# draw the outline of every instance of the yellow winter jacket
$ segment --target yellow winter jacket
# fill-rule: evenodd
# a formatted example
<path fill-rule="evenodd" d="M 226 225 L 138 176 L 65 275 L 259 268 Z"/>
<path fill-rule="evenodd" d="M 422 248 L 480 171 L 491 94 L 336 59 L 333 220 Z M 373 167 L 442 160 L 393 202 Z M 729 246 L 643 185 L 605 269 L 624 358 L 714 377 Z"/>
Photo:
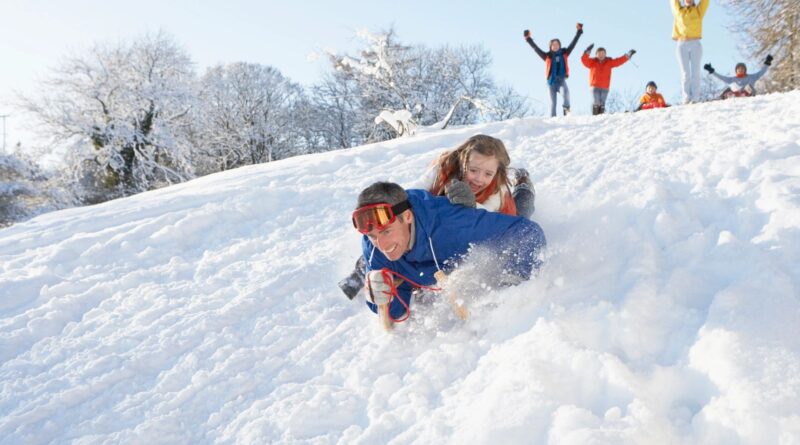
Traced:
<path fill-rule="evenodd" d="M 680 0 L 671 0 L 671 6 L 674 19 L 672 38 L 674 40 L 693 40 L 702 38 L 702 21 L 710 3 L 710 0 L 698 0 L 695 6 L 689 7 L 680 7 Z"/>

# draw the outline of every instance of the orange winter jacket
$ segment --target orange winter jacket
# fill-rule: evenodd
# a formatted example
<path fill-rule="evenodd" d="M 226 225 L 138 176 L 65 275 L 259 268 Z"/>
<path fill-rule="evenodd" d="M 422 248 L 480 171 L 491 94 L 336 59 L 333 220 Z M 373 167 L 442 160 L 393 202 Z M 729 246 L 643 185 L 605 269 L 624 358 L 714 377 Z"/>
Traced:
<path fill-rule="evenodd" d="M 548 56 L 545 60 L 546 65 L 546 69 L 545 71 L 547 80 L 551 78 L 552 62 L 552 56 Z M 569 69 L 568 58 L 569 54 L 567 52 L 563 52 L 563 56 L 565 73 L 565 78 L 569 78 Z M 550 53 L 554 53 L 551 50 Z"/>
<path fill-rule="evenodd" d="M 640 105 L 639 109 L 644 109 L 659 108 L 668 107 L 662 95 L 658 93 L 651 95 L 649 93 L 645 93 L 640 99 Z"/>
<path fill-rule="evenodd" d="M 591 58 L 588 53 L 584 52 L 581 58 L 583 65 L 589 69 L 589 83 L 591 87 L 609 89 L 611 77 L 611 70 L 625 63 L 628 59 L 627 54 L 617 58 L 605 58 L 602 62 L 597 58 Z"/>
<path fill-rule="evenodd" d="M 565 79 L 569 77 L 569 71 L 568 58 L 578 41 L 583 32 L 582 28 L 578 28 L 575 36 L 567 48 L 563 48 L 556 52 L 550 50 L 545 52 L 535 44 L 531 37 L 526 37 L 527 42 L 542 60 L 544 60 L 546 64 L 545 74 L 547 79 L 551 79 L 552 58 L 560 51 L 564 58 Z"/>

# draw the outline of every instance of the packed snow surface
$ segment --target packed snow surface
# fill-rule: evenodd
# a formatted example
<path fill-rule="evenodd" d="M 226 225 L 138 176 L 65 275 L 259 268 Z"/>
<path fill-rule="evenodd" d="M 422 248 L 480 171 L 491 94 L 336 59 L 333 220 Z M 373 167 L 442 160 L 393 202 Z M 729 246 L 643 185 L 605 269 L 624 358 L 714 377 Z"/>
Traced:
<path fill-rule="evenodd" d="M 441 131 L 426 130 L 410 138 L 243 168 L 101 205 L 54 212 L 0 231 L 0 444 L 204 444 L 211 443 L 406 444 L 800 444 L 800 92 L 626 114 L 523 119 Z M 542 225 L 549 242 L 545 265 L 535 279 L 512 288 L 494 289 L 476 283 L 462 295 L 472 314 L 466 322 L 459 321 L 442 298 L 413 306 L 412 318 L 387 335 L 361 301 L 348 301 L 335 284 L 352 270 L 361 240 L 349 221 L 358 192 L 377 179 L 416 187 L 436 156 L 480 132 L 503 139 L 515 165 L 530 169 L 537 191 L 535 220 Z"/>

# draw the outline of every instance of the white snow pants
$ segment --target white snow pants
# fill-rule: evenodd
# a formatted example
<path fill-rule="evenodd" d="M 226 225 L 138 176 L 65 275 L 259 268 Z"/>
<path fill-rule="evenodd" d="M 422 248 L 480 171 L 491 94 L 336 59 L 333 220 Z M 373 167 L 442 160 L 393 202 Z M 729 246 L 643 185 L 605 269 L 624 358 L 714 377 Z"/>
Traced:
<path fill-rule="evenodd" d="M 701 100 L 700 99 L 701 71 L 702 55 L 702 45 L 699 39 L 693 40 L 682 40 L 677 42 L 676 52 L 681 72 L 682 99 L 684 104 Z"/>

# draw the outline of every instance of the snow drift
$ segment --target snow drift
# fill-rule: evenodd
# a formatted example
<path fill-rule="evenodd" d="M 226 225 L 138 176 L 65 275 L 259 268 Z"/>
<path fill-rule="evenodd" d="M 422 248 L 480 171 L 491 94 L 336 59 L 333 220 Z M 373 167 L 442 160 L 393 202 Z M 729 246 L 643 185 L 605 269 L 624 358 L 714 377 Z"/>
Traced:
<path fill-rule="evenodd" d="M 419 444 L 443 443 L 664 444 L 800 444 L 800 110 L 800 92 L 626 114 L 516 120 L 421 134 L 410 138 L 234 170 L 102 205 L 55 212 L 0 231 L 0 444 L 208 443 Z M 439 301 L 413 307 L 412 319 L 387 336 L 361 302 L 346 301 L 335 283 L 352 269 L 360 242 L 348 219 L 359 190 L 374 181 L 388 179 L 413 187 L 436 156 L 478 132 L 504 139 L 514 163 L 530 169 L 538 191 L 534 219 L 543 226 L 549 242 L 547 261 L 538 278 L 506 290 L 478 289 L 468 298 L 473 318 L 462 323 Z"/>

